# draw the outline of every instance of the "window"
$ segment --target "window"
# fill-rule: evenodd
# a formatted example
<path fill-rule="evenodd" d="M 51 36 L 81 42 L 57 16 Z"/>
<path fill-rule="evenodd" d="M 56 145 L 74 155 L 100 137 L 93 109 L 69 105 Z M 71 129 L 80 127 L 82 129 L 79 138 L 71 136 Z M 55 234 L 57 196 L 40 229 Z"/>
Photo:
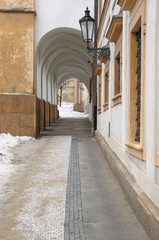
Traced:
<path fill-rule="evenodd" d="M 130 63 L 130 93 L 129 91 L 130 97 L 130 110 L 129 108 L 130 114 L 130 141 L 140 143 L 140 130 L 141 110 L 142 106 L 141 95 L 141 73 L 142 69 L 141 58 L 142 53 L 141 44 L 141 30 L 142 32 L 141 25 L 141 17 L 134 27 L 131 32 L 131 45 L 130 52 L 131 50 Z"/>
<path fill-rule="evenodd" d="M 114 94 L 115 96 L 120 93 L 121 87 L 120 88 L 121 80 L 121 75 L 120 77 L 121 73 L 121 66 L 120 55 L 120 51 L 115 59 L 115 79 L 114 90 Z"/>
<path fill-rule="evenodd" d="M 147 1 L 143 0 L 139 8 L 135 8 L 136 3 L 133 8 L 131 12 L 131 16 L 129 28 L 130 51 L 129 68 L 129 112 L 128 141 L 126 144 L 128 152 L 132 155 L 138 158 L 143 160 L 145 159 L 144 136 L 144 108 L 145 82 L 144 84 L 145 78 L 145 42 L 146 38 L 145 36 L 146 14 L 146 2 Z"/>
<path fill-rule="evenodd" d="M 103 110 L 106 111 L 109 107 L 109 62 L 107 62 L 105 66 L 105 74 L 104 78 L 105 76 L 104 83 L 104 101 Z"/>
<path fill-rule="evenodd" d="M 109 78 L 108 71 L 105 75 L 105 90 L 104 101 L 106 104 L 109 100 Z"/>
<path fill-rule="evenodd" d="M 98 90 L 98 112 L 100 115 L 101 111 L 101 74 L 99 77 Z"/>
<path fill-rule="evenodd" d="M 114 106 L 121 103 L 122 101 L 122 93 L 121 95 L 122 91 L 122 37 L 121 35 L 116 44 L 116 47 L 114 55 L 114 96 L 112 100 L 112 106 Z"/>
<path fill-rule="evenodd" d="M 101 79 L 102 65 L 101 64 L 97 64 L 95 68 L 95 75 L 96 75 L 100 76 L 98 78 L 98 106 L 97 111 L 98 109 L 98 114 L 102 113 L 101 112 L 101 89 L 102 91 L 101 86 Z"/>
<path fill-rule="evenodd" d="M 136 142 L 140 142 L 140 122 L 141 106 L 141 26 L 138 31 L 137 33 L 136 31 L 137 50 L 136 48 L 137 56 L 136 54 L 137 62 L 137 70 L 136 68 L 137 79 L 136 92 L 137 90 L 136 105 L 136 129 L 135 140 Z"/>
<path fill-rule="evenodd" d="M 112 99 L 112 107 L 122 102 L 122 94 L 121 96 L 122 88 L 122 48 L 122 23 L 123 19 L 122 15 L 122 11 L 120 11 L 118 15 L 113 16 L 112 20 L 107 33 L 106 36 L 110 42 L 114 42 L 115 43 L 114 62 L 114 96 Z"/>

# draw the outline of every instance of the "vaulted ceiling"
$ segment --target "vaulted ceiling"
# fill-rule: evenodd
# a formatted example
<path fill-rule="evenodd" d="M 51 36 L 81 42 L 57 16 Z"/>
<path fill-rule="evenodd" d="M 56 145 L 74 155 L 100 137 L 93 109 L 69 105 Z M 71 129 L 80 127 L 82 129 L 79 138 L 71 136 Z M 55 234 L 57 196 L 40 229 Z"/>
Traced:
<path fill-rule="evenodd" d="M 36 50 L 36 89 L 37 95 L 42 98 L 44 96 L 40 96 L 41 92 L 43 92 L 42 88 L 45 88 L 47 92 L 48 85 L 53 87 L 54 89 L 56 85 L 56 92 L 64 81 L 71 78 L 75 78 L 82 81 L 86 86 L 89 91 L 89 81 L 91 77 L 92 72 L 92 68 L 91 64 L 92 60 L 92 56 L 86 52 L 86 44 L 82 42 L 81 32 L 75 29 L 69 28 L 57 28 L 47 33 L 40 41 Z M 54 83 L 49 84 L 50 80 Z M 46 87 L 44 84 L 48 84 Z M 46 78 L 45 80 L 42 78 Z"/>

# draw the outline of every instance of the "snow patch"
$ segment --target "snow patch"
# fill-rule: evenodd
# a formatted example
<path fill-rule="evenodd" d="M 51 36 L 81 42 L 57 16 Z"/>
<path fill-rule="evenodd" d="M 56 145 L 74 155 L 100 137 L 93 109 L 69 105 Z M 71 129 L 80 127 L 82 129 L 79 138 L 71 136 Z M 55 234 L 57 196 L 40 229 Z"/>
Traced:
<path fill-rule="evenodd" d="M 3 133 L 1 134 L 0 135 L 0 156 L 3 156 L 3 161 L 7 161 L 7 162 L 11 160 L 12 154 L 10 152 L 10 148 L 14 147 L 22 143 L 23 142 L 31 140 L 34 140 L 34 138 L 25 136 L 19 137 L 20 136 L 15 136 L 15 137 L 8 133 L 8 134 Z"/>
<path fill-rule="evenodd" d="M 62 102 L 61 107 L 59 105 L 58 108 L 60 117 L 65 118 L 87 118 L 88 116 L 89 115 L 81 112 L 73 111 L 73 109 L 74 103 L 66 102 Z"/>
<path fill-rule="evenodd" d="M 16 146 L 26 141 L 34 140 L 34 138 L 25 136 L 23 137 L 15 136 L 15 137 L 8 133 L 8 134 L 3 133 L 1 134 L 0 135 L 0 190 L 2 190 L 2 189 L 7 182 L 8 178 L 10 177 L 11 173 L 15 172 L 16 168 L 16 166 L 12 164 L 11 159 L 12 161 L 13 155 L 11 152 L 11 148 Z"/>

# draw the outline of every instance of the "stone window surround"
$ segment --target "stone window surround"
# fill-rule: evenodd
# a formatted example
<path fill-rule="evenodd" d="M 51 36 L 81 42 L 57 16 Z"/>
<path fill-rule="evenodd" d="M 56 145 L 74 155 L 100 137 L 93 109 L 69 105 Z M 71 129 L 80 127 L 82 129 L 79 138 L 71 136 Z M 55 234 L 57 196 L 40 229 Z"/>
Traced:
<path fill-rule="evenodd" d="M 103 5 L 102 0 L 98 0 L 98 14 L 99 18 L 98 16 L 99 21 L 98 21 L 99 23 L 101 18 L 103 7 Z"/>
<path fill-rule="evenodd" d="M 131 11 L 131 9 L 132 9 L 134 5 L 136 0 L 118 0 L 117 4 L 122 7 L 122 10 L 125 11 Z"/>
<path fill-rule="evenodd" d="M 107 61 L 105 65 L 105 69 L 104 74 L 105 77 L 107 73 L 108 75 L 108 82 L 106 85 L 106 79 L 104 79 L 104 98 L 103 111 L 105 111 L 109 109 L 109 61 Z M 107 89 L 106 87 L 107 84 Z"/>
<path fill-rule="evenodd" d="M 97 107 L 98 114 L 100 114 L 102 109 L 101 106 L 101 90 L 102 92 L 101 83 L 101 75 L 100 73 L 98 84 L 98 109 Z"/>
<path fill-rule="evenodd" d="M 146 160 L 146 148 L 144 145 L 144 107 L 145 85 L 144 81 L 145 77 L 144 78 L 145 71 L 145 28 L 146 24 L 145 23 L 146 21 L 145 0 L 139 0 L 141 1 L 137 1 L 132 10 L 130 14 L 129 35 L 130 48 L 129 71 L 130 75 L 129 102 L 128 126 L 128 141 L 124 144 L 126 144 L 126 150 L 129 154 L 134 156 L 142 160 Z M 136 68 L 135 64 L 132 64 L 134 59 L 136 58 L 136 53 L 134 53 L 135 36 L 135 31 L 136 33 L 139 28 L 140 26 L 141 28 L 141 36 L 142 40 L 141 45 L 142 50 L 141 65 L 141 104 L 140 137 L 140 143 L 138 143 L 133 140 L 135 135 L 135 130 L 134 132 L 136 122 L 135 117 L 136 119 L 136 108 L 131 107 L 135 104 L 134 94 L 136 87 L 134 79 Z"/>
<path fill-rule="evenodd" d="M 123 18 L 121 17 L 115 17 L 115 15 L 112 19 L 111 23 L 106 36 L 110 42 L 114 42 L 115 43 L 115 47 L 114 58 L 114 66 L 116 61 L 117 60 L 115 60 L 120 53 L 120 69 L 122 69 L 122 25 Z M 121 95 L 122 89 L 122 70 L 120 72 L 120 93 L 116 94 L 115 93 L 115 87 L 117 79 L 116 76 L 118 74 L 113 74 L 115 75 L 114 82 L 114 97 L 112 98 L 111 107 L 115 107 L 114 106 L 121 103 L 122 101 L 122 93 Z M 115 72 L 115 67 L 114 70 Z"/>
<path fill-rule="evenodd" d="M 116 43 L 116 48 L 114 54 L 114 97 L 112 99 L 112 107 L 114 107 L 116 105 L 121 103 L 122 101 L 122 33 L 121 33 Z M 117 71 L 117 60 L 116 60 L 120 55 L 120 91 L 118 94 L 116 91 L 116 87 L 118 80 L 118 75 L 116 71 Z"/>
<path fill-rule="evenodd" d="M 97 110 L 99 115 L 102 111 L 101 104 L 101 90 L 102 92 L 101 80 L 102 74 L 101 76 L 102 70 L 102 65 L 101 64 L 97 64 L 95 68 L 95 75 L 98 75 L 99 76 L 98 83 L 98 105 Z"/>

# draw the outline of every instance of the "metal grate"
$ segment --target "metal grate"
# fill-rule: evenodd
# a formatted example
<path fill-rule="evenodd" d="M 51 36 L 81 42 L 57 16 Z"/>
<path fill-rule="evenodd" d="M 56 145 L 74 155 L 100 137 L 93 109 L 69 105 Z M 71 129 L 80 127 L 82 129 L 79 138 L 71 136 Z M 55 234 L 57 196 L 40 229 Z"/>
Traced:
<path fill-rule="evenodd" d="M 140 142 L 140 118 L 141 102 L 141 27 L 138 32 L 136 32 L 137 49 L 137 56 L 136 54 L 137 62 L 137 68 L 136 72 L 137 76 L 137 87 L 136 85 L 137 93 L 137 97 L 136 104 L 137 108 L 136 123 L 137 124 L 136 131 L 135 140 L 136 142 Z"/>

